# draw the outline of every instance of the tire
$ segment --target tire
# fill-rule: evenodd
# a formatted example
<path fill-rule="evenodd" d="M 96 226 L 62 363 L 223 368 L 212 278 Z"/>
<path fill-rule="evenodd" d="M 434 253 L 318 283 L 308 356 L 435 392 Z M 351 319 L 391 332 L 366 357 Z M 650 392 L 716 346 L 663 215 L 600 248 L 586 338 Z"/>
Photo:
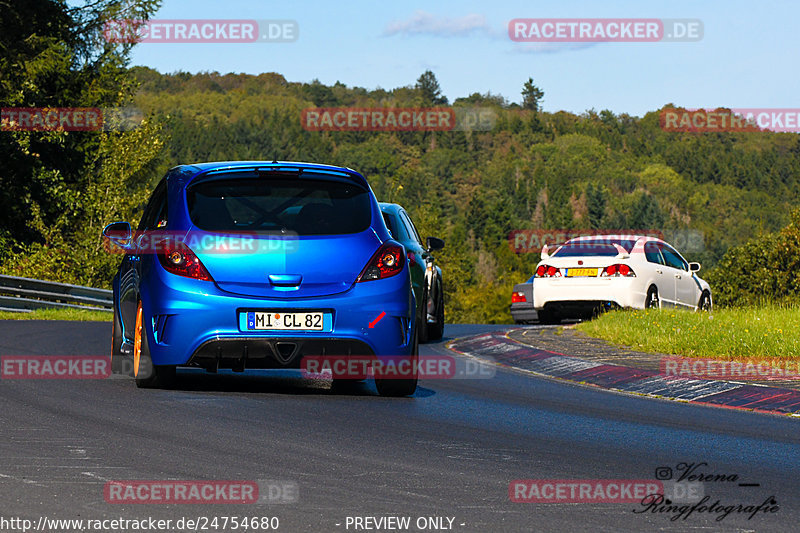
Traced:
<path fill-rule="evenodd" d="M 644 305 L 645 309 L 660 309 L 660 299 L 659 299 L 657 287 L 651 286 L 648 290 Z"/>
<path fill-rule="evenodd" d="M 436 311 L 436 323 L 427 325 L 427 336 L 429 341 L 435 341 L 439 340 L 443 337 L 444 325 L 444 298 L 442 290 L 441 283 L 437 283 L 438 287 L 438 301 Z"/>
<path fill-rule="evenodd" d="M 414 339 L 414 343 L 411 358 L 414 369 L 414 377 L 409 379 L 397 379 L 375 378 L 375 384 L 380 396 L 389 397 L 401 397 L 413 395 L 416 390 L 418 381 L 418 376 L 416 370 L 418 363 L 419 341 L 419 335 L 415 330 Z"/>
<path fill-rule="evenodd" d="M 561 323 L 561 319 L 555 311 L 543 309 L 537 312 L 538 320 L 540 324 L 545 324 L 552 325 Z"/>
<path fill-rule="evenodd" d="M 428 335 L 427 312 L 428 290 L 426 286 L 423 293 L 421 308 L 422 309 L 421 316 L 418 317 L 419 339 L 419 343 L 424 343 L 429 340 Z"/>
<path fill-rule="evenodd" d="M 703 311 L 708 312 L 712 311 L 712 304 L 711 300 L 710 295 L 707 290 L 702 292 L 698 305 L 698 311 Z"/>
<path fill-rule="evenodd" d="M 141 300 L 137 305 L 137 310 L 134 334 L 133 373 L 137 387 L 142 388 L 169 388 L 174 382 L 176 374 L 176 366 L 171 366 L 153 365 L 151 360 L 148 342 L 146 334 L 143 334 L 143 312 Z"/>
<path fill-rule="evenodd" d="M 124 375 L 129 377 L 133 377 L 132 368 L 132 362 L 131 357 L 127 357 L 122 354 L 121 347 L 123 340 L 121 322 L 118 311 L 116 301 L 113 305 L 113 315 L 111 339 L 111 348 L 110 352 L 111 360 L 111 370 L 112 374 Z"/>

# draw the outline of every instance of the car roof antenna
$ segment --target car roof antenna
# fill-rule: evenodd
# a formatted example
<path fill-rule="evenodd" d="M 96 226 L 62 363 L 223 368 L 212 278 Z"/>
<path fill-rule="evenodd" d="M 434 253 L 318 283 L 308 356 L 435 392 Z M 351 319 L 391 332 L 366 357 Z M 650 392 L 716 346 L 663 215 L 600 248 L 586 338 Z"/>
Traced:
<path fill-rule="evenodd" d="M 272 163 L 274 164 L 278 163 L 278 161 L 276 157 L 274 157 Z"/>

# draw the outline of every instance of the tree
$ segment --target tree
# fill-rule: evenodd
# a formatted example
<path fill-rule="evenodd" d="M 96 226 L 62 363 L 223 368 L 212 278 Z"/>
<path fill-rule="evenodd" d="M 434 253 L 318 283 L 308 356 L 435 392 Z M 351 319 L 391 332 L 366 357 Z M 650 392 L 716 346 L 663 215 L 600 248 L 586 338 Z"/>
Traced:
<path fill-rule="evenodd" d="M 304 92 L 311 101 L 318 107 L 326 107 L 338 105 L 337 99 L 332 89 L 328 86 L 321 83 L 318 79 L 314 79 L 310 84 L 304 84 L 303 86 Z"/>
<path fill-rule="evenodd" d="M 159 126 L 145 119 L 132 131 L 115 127 L 112 113 L 103 113 L 105 129 L 101 131 L 3 131 L 0 137 L 0 159 L 3 163 L 0 179 L 0 245 L 7 248 L 2 255 L 2 269 L 14 274 L 74 282 L 109 283 L 112 266 L 120 259 L 104 252 L 99 233 L 104 224 L 133 214 L 135 204 L 143 201 L 163 144 Z M 129 107 L 137 88 L 127 66 L 132 43 L 110 43 L 103 32 L 105 22 L 125 19 L 146 20 L 158 7 L 158 0 L 93 0 L 79 5 L 61 0 L 41 0 L 37 2 L 9 2 L 0 0 L 3 12 L 0 25 L 0 107 L 83 107 L 108 109 Z"/>
<path fill-rule="evenodd" d="M 638 197 L 634 202 L 627 215 L 628 229 L 636 230 L 645 229 L 658 229 L 663 227 L 665 217 L 659 206 L 657 200 L 652 196 L 644 192 L 640 192 Z"/>
<path fill-rule="evenodd" d="M 534 85 L 533 78 L 529 78 L 529 80 L 525 83 L 522 91 L 523 101 L 522 105 L 523 109 L 526 109 L 534 111 L 540 111 L 540 104 L 544 96 L 544 91 Z"/>
<path fill-rule="evenodd" d="M 498 106 L 502 108 L 508 108 L 509 104 L 505 97 L 500 94 L 492 94 L 490 91 L 484 94 L 475 92 L 466 97 L 462 97 L 458 98 L 454 101 L 454 105 L 460 104 L 492 106 Z"/>
<path fill-rule="evenodd" d="M 427 69 L 417 80 L 415 87 L 421 94 L 423 101 L 423 105 L 448 105 L 448 100 L 446 96 L 442 95 L 440 86 L 433 72 Z"/>
<path fill-rule="evenodd" d="M 605 217 L 606 201 L 606 195 L 603 187 L 589 184 L 586 190 L 587 206 L 588 219 L 590 227 L 593 229 L 598 229 L 600 228 Z"/>

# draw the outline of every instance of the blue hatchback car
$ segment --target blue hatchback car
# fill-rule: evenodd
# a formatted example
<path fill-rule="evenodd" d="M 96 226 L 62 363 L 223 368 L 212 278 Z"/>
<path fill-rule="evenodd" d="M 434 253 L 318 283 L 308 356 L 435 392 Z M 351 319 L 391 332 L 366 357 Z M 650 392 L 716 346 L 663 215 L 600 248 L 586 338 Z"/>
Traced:
<path fill-rule="evenodd" d="M 174 379 L 176 366 L 200 367 L 214 373 L 221 368 L 243 371 L 250 369 L 296 369 L 307 356 L 368 357 L 409 360 L 413 373 L 374 378 L 380 395 L 401 396 L 413 394 L 417 385 L 418 319 L 406 253 L 402 245 L 391 238 L 374 195 L 365 178 L 353 169 L 318 164 L 275 162 L 221 162 L 179 166 L 171 169 L 155 188 L 135 233 L 126 221 L 109 224 L 102 234 L 126 254 L 113 281 L 114 319 L 112 334 L 112 363 L 129 362 L 138 387 L 167 387 Z"/>

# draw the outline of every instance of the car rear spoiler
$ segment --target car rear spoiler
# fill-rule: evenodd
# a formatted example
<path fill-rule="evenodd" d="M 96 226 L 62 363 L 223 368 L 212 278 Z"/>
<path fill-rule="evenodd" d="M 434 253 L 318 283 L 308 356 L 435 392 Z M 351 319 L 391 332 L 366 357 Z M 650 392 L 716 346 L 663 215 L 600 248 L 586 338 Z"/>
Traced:
<path fill-rule="evenodd" d="M 368 190 L 369 186 L 364 177 L 354 171 L 350 171 L 288 164 L 270 164 L 264 163 L 260 164 L 237 166 L 221 166 L 201 171 L 194 175 L 190 181 L 188 187 L 193 187 L 206 181 L 217 179 L 219 175 L 252 172 L 254 176 L 263 179 L 286 177 L 293 177 L 300 178 L 306 176 L 323 176 L 335 178 L 356 184 Z"/>
<path fill-rule="evenodd" d="M 612 243 L 618 252 L 617 259 L 626 259 L 630 258 L 630 255 L 628 251 L 623 248 L 623 247 L 616 243 Z"/>
<path fill-rule="evenodd" d="M 549 258 L 550 256 L 549 251 L 549 247 L 555 247 L 554 253 L 562 246 L 566 243 L 561 243 L 549 245 L 545 242 L 543 245 L 541 253 L 541 259 L 544 260 Z"/>
<path fill-rule="evenodd" d="M 541 257 L 542 261 L 550 257 L 549 250 L 550 245 L 557 248 L 554 252 L 559 248 L 565 244 L 564 243 L 549 245 L 546 243 L 542 246 Z M 618 259 L 627 259 L 631 256 L 628 251 L 618 244 L 612 243 L 618 253 L 616 257 Z"/>

